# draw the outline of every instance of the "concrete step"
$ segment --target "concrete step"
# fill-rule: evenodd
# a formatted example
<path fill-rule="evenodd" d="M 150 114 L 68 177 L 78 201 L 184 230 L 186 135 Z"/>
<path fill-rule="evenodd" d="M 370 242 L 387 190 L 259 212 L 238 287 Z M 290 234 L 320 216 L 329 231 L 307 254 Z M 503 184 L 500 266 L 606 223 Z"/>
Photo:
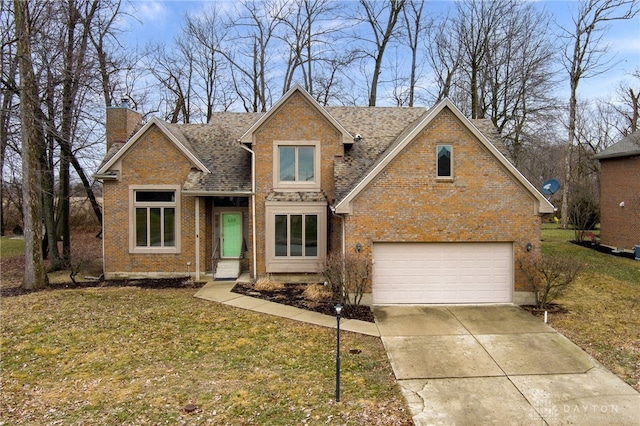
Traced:
<path fill-rule="evenodd" d="M 223 259 L 218 262 L 216 270 L 214 275 L 215 279 L 237 279 L 239 275 L 240 269 L 240 259 Z"/>

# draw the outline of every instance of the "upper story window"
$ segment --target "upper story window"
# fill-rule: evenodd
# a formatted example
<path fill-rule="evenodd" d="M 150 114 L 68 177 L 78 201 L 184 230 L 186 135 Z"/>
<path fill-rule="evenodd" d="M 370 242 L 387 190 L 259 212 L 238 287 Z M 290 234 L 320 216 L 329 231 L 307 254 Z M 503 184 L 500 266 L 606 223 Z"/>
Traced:
<path fill-rule="evenodd" d="M 178 212 L 177 191 L 173 189 L 150 189 L 132 188 L 132 219 L 130 247 L 133 252 L 148 252 L 161 251 L 176 252 L 179 247 L 179 228 L 177 224 Z"/>
<path fill-rule="evenodd" d="M 294 188 L 298 189 L 303 188 L 313 189 L 319 186 L 319 143 L 312 141 L 305 141 L 301 142 L 293 141 L 274 141 L 274 188 Z"/>
<path fill-rule="evenodd" d="M 280 181 L 284 181 L 307 182 L 314 181 L 315 174 L 314 169 L 314 165 L 315 147 L 299 146 L 279 146 L 280 166 Z"/>
<path fill-rule="evenodd" d="M 436 151 L 437 159 L 436 161 L 437 165 L 437 178 L 453 178 L 453 168 L 452 145 L 437 145 Z"/>

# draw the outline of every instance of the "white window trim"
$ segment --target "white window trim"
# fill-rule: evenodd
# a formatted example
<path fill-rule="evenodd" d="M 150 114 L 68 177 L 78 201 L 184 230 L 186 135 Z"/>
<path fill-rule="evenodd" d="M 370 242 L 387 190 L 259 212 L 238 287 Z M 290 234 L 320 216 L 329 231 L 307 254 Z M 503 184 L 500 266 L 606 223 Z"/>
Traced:
<path fill-rule="evenodd" d="M 320 141 L 312 141 L 308 140 L 302 141 L 284 140 L 275 140 L 273 143 L 273 187 L 280 190 L 319 190 L 321 186 L 321 162 Z M 314 179 L 312 182 L 288 181 L 280 181 L 280 168 L 279 147 L 282 146 L 306 147 L 310 146 L 314 147 Z"/>
<path fill-rule="evenodd" d="M 153 253 L 157 254 L 162 253 L 181 253 L 181 200 L 180 185 L 129 185 L 129 253 L 134 254 Z M 175 191 L 175 218 L 176 222 L 175 229 L 175 247 L 136 247 L 135 208 L 136 208 L 135 195 L 135 191 Z"/>
<path fill-rule="evenodd" d="M 327 243 L 327 206 L 326 202 L 310 202 L 306 203 L 296 202 L 266 202 L 265 206 L 266 220 L 266 236 L 265 240 L 266 248 L 266 272 L 271 273 L 306 272 L 315 273 L 319 271 L 321 261 L 326 257 Z M 294 215 L 300 214 L 306 215 L 310 214 L 317 215 L 318 223 L 318 256 L 276 256 L 274 244 L 275 240 L 275 215 Z"/>
<path fill-rule="evenodd" d="M 452 144 L 446 143 L 436 144 L 435 169 L 435 173 L 437 181 L 454 181 L 454 148 Z M 450 176 L 438 176 L 438 152 L 440 147 L 449 147 L 451 153 L 450 166 Z"/>

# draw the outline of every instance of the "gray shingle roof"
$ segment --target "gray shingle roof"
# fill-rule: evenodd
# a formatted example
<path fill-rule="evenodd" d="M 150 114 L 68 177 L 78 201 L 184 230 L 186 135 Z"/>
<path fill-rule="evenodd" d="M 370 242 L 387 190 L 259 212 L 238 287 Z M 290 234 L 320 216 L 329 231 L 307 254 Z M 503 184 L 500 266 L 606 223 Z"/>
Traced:
<path fill-rule="evenodd" d="M 352 146 L 346 149 L 344 157 L 335 161 L 334 168 L 336 191 L 336 199 L 341 199 L 360 179 L 393 144 L 400 139 L 400 136 L 410 131 L 422 116 L 427 112 L 426 108 L 368 107 L 326 107 L 327 112 L 343 125 L 352 135 L 361 134 L 362 140 L 354 142 Z"/>
<path fill-rule="evenodd" d="M 168 131 L 212 172 L 208 173 L 193 169 L 184 183 L 183 189 L 188 192 L 204 194 L 227 194 L 240 192 L 247 193 L 251 191 L 251 154 L 241 147 L 238 139 L 257 122 L 264 113 L 245 113 L 221 112 L 214 114 L 208 124 L 161 124 Z M 428 111 L 424 107 L 410 108 L 386 107 L 325 107 L 326 111 L 352 135 L 360 134 L 363 138 L 350 145 L 345 145 L 345 155 L 334 160 L 334 173 L 337 201 L 343 197 L 394 147 L 418 124 Z M 492 124 L 486 120 L 482 121 L 475 120 L 474 124 L 493 143 L 499 148 L 503 148 L 500 138 Z M 324 199 L 324 193 L 310 193 L 303 195 L 296 193 L 292 196 L 297 200 L 315 200 Z M 289 200 L 291 194 L 272 193 L 268 197 L 273 200 Z M 103 164 L 117 152 L 121 145 L 114 146 L 105 157 Z"/>
<path fill-rule="evenodd" d="M 205 173 L 193 170 L 189 175 L 183 187 L 185 191 L 205 193 L 251 192 L 251 155 L 238 144 L 238 139 L 263 113 L 230 113 L 226 112 L 214 114 L 209 124 L 172 124 L 166 126 L 175 134 L 179 133 L 187 142 L 193 152 L 212 173 Z"/>
<path fill-rule="evenodd" d="M 640 131 L 637 131 L 627 136 L 618 142 L 610 146 L 595 156 L 596 159 L 605 159 L 630 156 L 636 155 L 640 155 Z"/>

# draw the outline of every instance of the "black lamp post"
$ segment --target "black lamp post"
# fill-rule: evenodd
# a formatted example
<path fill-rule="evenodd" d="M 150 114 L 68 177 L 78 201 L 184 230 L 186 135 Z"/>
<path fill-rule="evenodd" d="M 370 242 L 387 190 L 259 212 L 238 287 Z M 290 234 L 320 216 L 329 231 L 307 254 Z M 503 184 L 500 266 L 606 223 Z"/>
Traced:
<path fill-rule="evenodd" d="M 336 312 L 337 326 L 337 332 L 336 336 L 337 340 L 336 361 L 336 402 L 340 402 L 340 321 L 341 313 L 343 306 L 339 303 L 334 306 Z"/>

